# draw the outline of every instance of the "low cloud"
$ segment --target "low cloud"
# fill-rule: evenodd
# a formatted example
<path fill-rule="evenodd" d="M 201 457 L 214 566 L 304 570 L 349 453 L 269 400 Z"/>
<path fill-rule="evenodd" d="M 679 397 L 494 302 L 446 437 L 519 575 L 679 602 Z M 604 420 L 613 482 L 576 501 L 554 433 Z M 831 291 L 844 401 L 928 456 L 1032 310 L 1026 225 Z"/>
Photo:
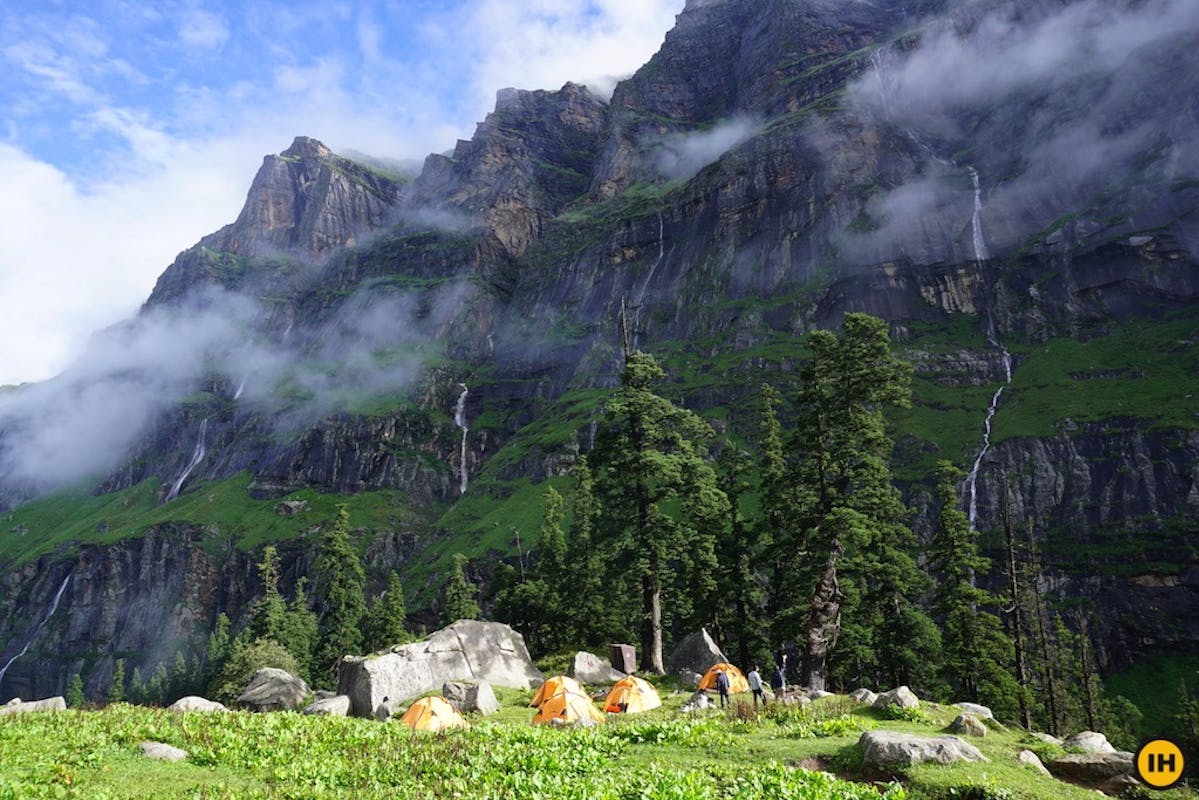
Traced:
<path fill-rule="evenodd" d="M 660 174 L 669 180 L 690 178 L 707 165 L 717 160 L 729 150 L 756 135 L 761 126 L 758 122 L 741 116 L 719 122 L 708 130 L 671 134 L 662 137 L 657 143 L 660 149 L 656 159 L 656 166 Z"/>

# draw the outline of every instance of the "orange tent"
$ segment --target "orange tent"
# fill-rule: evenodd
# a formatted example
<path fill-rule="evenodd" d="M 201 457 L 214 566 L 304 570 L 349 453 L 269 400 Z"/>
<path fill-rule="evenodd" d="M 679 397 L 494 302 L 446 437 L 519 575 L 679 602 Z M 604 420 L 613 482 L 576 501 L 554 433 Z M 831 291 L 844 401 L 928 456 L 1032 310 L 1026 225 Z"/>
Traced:
<path fill-rule="evenodd" d="M 469 727 L 466 721 L 447 700 L 439 696 L 431 696 L 420 699 L 413 703 L 399 720 L 413 730 L 430 731 L 434 732 L 448 729 Z"/>
<path fill-rule="evenodd" d="M 700 689 L 716 691 L 716 673 L 722 670 L 728 675 L 730 686 L 730 694 L 749 691 L 748 682 L 740 670 L 735 666 L 729 663 L 719 663 L 712 666 L 703 677 L 699 685 Z"/>
<path fill-rule="evenodd" d="M 587 694 L 582 687 L 575 679 L 561 675 L 548 678 L 537 690 L 529 704 L 530 707 L 539 707 L 547 700 L 564 691 L 570 691 L 584 696 Z"/>
<path fill-rule="evenodd" d="M 641 678 L 633 676 L 627 676 L 616 683 L 607 696 L 604 710 L 609 713 L 638 713 L 660 707 L 662 703 L 659 696 L 653 686 Z"/>
<path fill-rule="evenodd" d="M 589 725 L 603 722 L 605 718 L 586 694 L 569 691 L 561 691 L 543 702 L 532 720 L 532 724 L 572 725 L 577 724 Z"/>

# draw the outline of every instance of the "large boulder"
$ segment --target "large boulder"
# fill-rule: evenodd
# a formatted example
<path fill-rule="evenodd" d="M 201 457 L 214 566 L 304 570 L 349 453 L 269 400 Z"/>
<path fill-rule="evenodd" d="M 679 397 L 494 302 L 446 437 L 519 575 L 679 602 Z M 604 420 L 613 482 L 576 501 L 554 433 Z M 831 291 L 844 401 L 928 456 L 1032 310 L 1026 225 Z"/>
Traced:
<path fill-rule="evenodd" d="M 189 755 L 187 751 L 181 749 L 165 743 L 150 741 L 143 741 L 138 745 L 144 757 L 155 760 L 160 760 L 174 762 L 185 760 Z"/>
<path fill-rule="evenodd" d="M 988 732 L 986 725 L 977 716 L 965 712 L 958 715 L 950 725 L 950 730 L 952 733 L 961 734 L 978 737 L 985 737 Z"/>
<path fill-rule="evenodd" d="M 439 688 L 449 681 L 484 682 L 511 688 L 526 689 L 540 684 L 545 678 L 532 662 L 522 636 L 507 625 L 473 620 L 461 620 L 431 635 L 427 640 L 395 647 L 389 652 L 378 655 L 342 658 L 339 668 L 339 693 L 350 696 L 352 715 L 364 717 L 374 716 L 377 709 L 386 702 L 392 710 L 404 701 Z"/>
<path fill-rule="evenodd" d="M 1123 775 L 1132 774 L 1134 767 L 1134 755 L 1129 752 L 1113 752 L 1109 753 L 1084 753 L 1063 755 L 1051 761 L 1047 766 L 1050 772 L 1056 777 L 1090 785 L 1097 785 Z"/>
<path fill-rule="evenodd" d="M 258 670 L 236 701 L 238 705 L 257 711 L 293 710 L 303 705 L 311 693 L 310 689 L 302 679 L 278 668 L 268 667 Z"/>
<path fill-rule="evenodd" d="M 1092 753 L 1109 754 L 1117 752 L 1103 733 L 1092 731 L 1081 731 L 1062 742 L 1063 748 L 1084 753 Z"/>
<path fill-rule="evenodd" d="M 345 695 L 335 695 L 331 697 L 319 697 L 303 709 L 303 713 L 307 715 L 340 716 L 348 716 L 350 709 L 350 698 Z"/>
<path fill-rule="evenodd" d="M 677 674 L 677 679 L 680 685 L 692 688 L 697 688 L 702 681 L 704 675 L 690 670 L 684 669 Z"/>
<path fill-rule="evenodd" d="M 199 696 L 186 696 L 179 699 L 169 706 L 168 710 L 179 712 L 197 711 L 198 712 L 228 712 L 228 708 L 219 702 L 209 700 Z"/>
<path fill-rule="evenodd" d="M 500 710 L 500 705 L 489 683 L 470 684 L 462 682 L 448 682 L 442 686 L 442 696 L 461 713 L 473 712 L 485 716 L 496 713 Z"/>
<path fill-rule="evenodd" d="M 958 702 L 955 707 L 982 720 L 994 720 L 994 716 L 992 710 L 986 706 L 969 702 Z"/>
<path fill-rule="evenodd" d="M 676 648 L 669 658 L 669 671 L 673 674 L 681 674 L 684 670 L 704 674 L 715 664 L 727 662 L 727 658 L 704 628 L 687 637 Z"/>
<path fill-rule="evenodd" d="M 853 699 L 861 703 L 868 705 L 872 705 L 878 699 L 878 695 L 871 690 L 863 687 L 852 692 L 849 696 Z"/>
<path fill-rule="evenodd" d="M 33 701 L 21 701 L 15 698 L 4 706 L 0 706 L 0 715 L 45 711 L 66 711 L 65 699 L 59 695 L 51 698 Z"/>
<path fill-rule="evenodd" d="M 632 674 L 637 669 L 636 654 L 634 646 L 628 644 L 616 643 L 609 644 L 609 658 L 611 665 L 615 670 L 628 674 Z"/>
<path fill-rule="evenodd" d="M 872 705 L 875 709 L 884 709 L 891 706 L 897 706 L 903 708 L 919 708 L 920 702 L 916 695 L 905 685 L 879 695 Z"/>
<path fill-rule="evenodd" d="M 566 674 L 584 684 L 613 683 L 626 677 L 625 673 L 620 672 L 615 669 L 605 660 L 594 654 L 580 650 L 575 656 Z"/>
<path fill-rule="evenodd" d="M 1019 752 L 1016 759 L 1022 764 L 1045 776 L 1050 776 L 1051 774 L 1037 755 L 1032 750 L 1024 749 Z"/>
<path fill-rule="evenodd" d="M 863 749 L 863 767 L 880 769 L 892 766 L 908 766 L 929 762 L 947 764 L 959 761 L 981 762 L 988 760 L 977 748 L 956 736 L 946 735 L 932 737 L 881 730 L 864 732 L 858 741 Z"/>

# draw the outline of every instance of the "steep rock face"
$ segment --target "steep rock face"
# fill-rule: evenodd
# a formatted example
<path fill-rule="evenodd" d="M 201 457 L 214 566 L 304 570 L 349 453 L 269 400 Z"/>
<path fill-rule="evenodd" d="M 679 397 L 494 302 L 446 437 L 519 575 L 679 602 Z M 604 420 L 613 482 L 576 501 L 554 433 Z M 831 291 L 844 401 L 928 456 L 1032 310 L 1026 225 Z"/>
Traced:
<path fill-rule="evenodd" d="M 496 108 L 478 127 L 472 140 L 458 142 L 452 157 L 430 155 L 414 189 L 413 206 L 425 205 L 480 217 L 511 256 L 521 256 L 539 236 L 543 223 L 586 190 L 605 119 L 605 105 L 584 86 L 568 83 L 558 92 L 503 90 L 498 93 Z"/>
<path fill-rule="evenodd" d="M 301 135 L 282 154 L 266 156 L 251 186 L 237 221 L 202 239 L 198 245 L 182 254 L 161 276 L 146 305 L 150 306 L 178 298 L 208 282 L 236 289 L 248 277 L 244 274 L 246 260 L 284 255 L 317 261 L 336 249 L 353 245 L 357 237 L 394 221 L 403 190 L 399 181 L 337 155 L 319 141 Z"/>
<path fill-rule="evenodd" d="M 153 528 L 143 536 L 108 546 L 86 546 L 71 558 L 46 557 L 0 578 L 0 589 L 7 601 L 0 608 L 0 665 L 19 652 L 27 641 L 30 649 L 11 664 L 0 686 L 0 696 L 41 697 L 62 693 L 71 673 L 80 672 L 88 697 L 102 697 L 109 687 L 116 658 L 126 658 L 126 677 L 137 667 L 148 677 L 160 663 L 170 666 L 177 650 L 187 651 L 202 644 L 218 613 L 224 612 L 237 620 L 260 591 L 254 554 L 201 548 L 206 532 L 192 525 L 172 523 Z M 313 556 L 296 543 L 286 543 L 281 554 L 288 567 L 283 581 L 290 585 L 311 563 Z M 70 576 L 53 616 L 45 618 L 57 591 Z"/>

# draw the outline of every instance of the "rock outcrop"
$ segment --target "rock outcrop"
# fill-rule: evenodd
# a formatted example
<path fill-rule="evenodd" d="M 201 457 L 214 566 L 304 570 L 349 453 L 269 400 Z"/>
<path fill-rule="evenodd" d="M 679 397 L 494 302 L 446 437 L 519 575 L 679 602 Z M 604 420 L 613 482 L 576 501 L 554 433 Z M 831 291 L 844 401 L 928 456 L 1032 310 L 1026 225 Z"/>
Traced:
<path fill-rule="evenodd" d="M 1067 750 L 1071 750 L 1089 754 L 1112 754 L 1117 752 L 1115 748 L 1102 733 L 1093 731 L 1082 731 L 1069 737 L 1062 742 L 1062 747 Z"/>
<path fill-rule="evenodd" d="M 882 709 L 895 706 L 906 709 L 919 707 L 920 702 L 916 695 L 905 685 L 879 695 L 872 704 L 873 708 Z"/>
<path fill-rule="evenodd" d="M 729 661 L 705 628 L 701 630 L 684 638 L 670 655 L 668 666 L 670 673 L 677 675 L 685 671 L 698 673 L 702 675 L 715 664 Z"/>
<path fill-rule="evenodd" d="M 302 706 L 312 693 L 305 681 L 279 668 L 267 667 L 258 670 L 236 701 L 238 705 L 257 711 L 270 711 L 293 710 Z"/>
<path fill-rule="evenodd" d="M 189 755 L 187 751 L 165 743 L 150 741 L 144 741 L 139 744 L 139 748 L 143 756 L 149 759 L 176 762 L 186 760 Z"/>
<path fill-rule="evenodd" d="M 59 696 L 35 701 L 22 701 L 18 698 L 0 707 L 0 715 L 52 711 L 66 711 L 65 699 Z"/>
<path fill-rule="evenodd" d="M 352 713 L 357 716 L 371 717 L 381 705 L 390 704 L 392 710 L 406 699 L 422 694 L 452 681 L 477 682 L 484 681 L 496 685 L 522 689 L 541 684 L 543 677 L 532 662 L 522 636 L 503 624 L 469 620 L 461 620 L 431 635 L 427 640 L 396 647 L 386 654 L 344 658 L 339 667 L 339 692 L 350 696 Z"/>
<path fill-rule="evenodd" d="M 496 713 L 500 710 L 500 705 L 489 683 L 484 682 L 476 684 L 472 684 L 457 682 L 451 682 L 443 685 L 442 694 L 460 713 L 476 713 L 483 716 L 487 716 Z"/>
<path fill-rule="evenodd" d="M 221 703 L 197 696 L 186 696 L 177 700 L 168 707 L 168 710 L 179 712 L 228 712 L 229 709 Z"/>
<path fill-rule="evenodd" d="M 594 654 L 579 650 L 575 655 L 566 674 L 583 684 L 592 684 L 611 683 L 625 678 L 625 674 L 615 669 L 605 660 Z"/>
<path fill-rule="evenodd" d="M 859 743 L 863 749 L 863 768 L 880 769 L 898 766 L 910 766 L 927 762 L 947 764 L 959 761 L 980 762 L 988 760 L 976 747 L 955 736 L 946 735 L 934 737 L 921 736 L 890 731 L 868 731 L 860 736 Z"/>
<path fill-rule="evenodd" d="M 348 716 L 351 706 L 349 697 L 345 695 L 333 695 L 335 696 L 318 698 L 303 709 L 303 713 L 308 715 L 331 716 Z"/>
<path fill-rule="evenodd" d="M 1094 785 L 1134 772 L 1133 753 L 1113 751 L 1108 753 L 1091 753 L 1069 754 L 1053 759 L 1047 766 L 1050 773 L 1057 777 L 1085 784 Z"/>
<path fill-rule="evenodd" d="M 962 713 L 957 716 L 950 725 L 949 728 L 952 733 L 972 736 L 977 737 L 984 737 L 988 734 L 988 729 L 981 719 L 973 714 L 967 713 Z"/>

